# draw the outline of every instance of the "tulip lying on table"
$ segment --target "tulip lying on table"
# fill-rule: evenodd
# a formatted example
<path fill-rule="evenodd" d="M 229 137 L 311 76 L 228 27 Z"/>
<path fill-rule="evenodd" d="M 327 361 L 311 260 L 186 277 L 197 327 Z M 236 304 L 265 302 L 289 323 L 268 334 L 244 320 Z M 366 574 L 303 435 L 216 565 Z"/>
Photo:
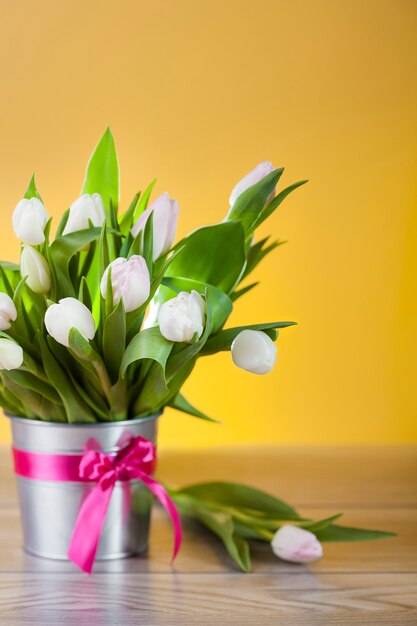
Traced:
<path fill-rule="evenodd" d="M 396 535 L 390 532 L 353 528 L 342 526 L 335 523 L 343 514 L 338 514 L 319 520 L 313 520 L 301 517 L 295 509 L 283 501 L 261 490 L 242 484 L 227 482 L 198 483 L 179 489 L 169 489 L 170 494 L 182 517 L 195 520 L 219 537 L 229 554 L 242 571 L 251 571 L 250 546 L 248 541 L 260 541 L 270 543 L 273 553 L 283 560 L 299 563 L 309 563 L 320 558 L 323 554 L 322 543 L 344 541 L 348 542 L 372 540 Z"/>

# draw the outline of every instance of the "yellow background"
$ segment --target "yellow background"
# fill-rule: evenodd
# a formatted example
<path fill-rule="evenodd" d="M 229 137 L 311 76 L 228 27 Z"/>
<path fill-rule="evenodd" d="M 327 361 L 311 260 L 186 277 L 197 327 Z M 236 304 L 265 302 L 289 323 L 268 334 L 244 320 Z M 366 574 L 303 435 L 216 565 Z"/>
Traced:
<path fill-rule="evenodd" d="M 417 3 L 413 0 L 211 0 L 119 1 L 93 0 L 4 0 L 0 1 L 0 185 L 1 209 L 0 258 L 17 261 L 19 248 L 11 227 L 11 214 L 34 169 L 41 194 L 50 213 L 58 216 L 79 193 L 86 161 L 103 130 L 110 125 L 117 141 L 122 174 L 122 200 L 125 206 L 136 191 L 158 176 L 158 193 L 168 190 L 181 203 L 180 235 L 200 225 L 221 220 L 227 210 L 227 200 L 234 183 L 261 160 L 270 159 L 277 166 L 286 165 L 285 184 L 307 177 L 312 182 L 294 193 L 261 231 L 290 242 L 273 253 L 255 274 L 261 285 L 238 303 L 231 322 L 238 323 L 293 319 L 300 325 L 280 333 L 278 365 L 270 376 L 258 377 L 234 368 L 229 353 L 202 360 L 184 389 L 187 397 L 204 411 L 225 421 L 220 427 L 169 411 L 161 426 L 161 445 L 201 446 L 235 442 L 397 442 L 417 439 L 416 191 Z M 8 438 L 6 420 L 2 419 L 1 438 Z"/>

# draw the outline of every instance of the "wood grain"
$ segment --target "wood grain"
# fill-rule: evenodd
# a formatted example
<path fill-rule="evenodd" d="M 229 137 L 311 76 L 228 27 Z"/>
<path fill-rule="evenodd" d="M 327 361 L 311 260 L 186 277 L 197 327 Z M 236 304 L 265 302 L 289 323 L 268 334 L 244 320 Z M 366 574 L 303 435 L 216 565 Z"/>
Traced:
<path fill-rule="evenodd" d="M 345 524 L 396 531 L 399 537 L 356 544 L 325 544 L 325 558 L 309 567 L 278 561 L 265 544 L 255 544 L 252 550 L 253 574 L 242 574 L 237 571 L 216 539 L 192 522 L 186 522 L 184 545 L 173 569 L 170 565 L 172 531 L 163 510 L 156 508 L 153 517 L 151 548 L 147 557 L 96 564 L 94 576 L 84 576 L 70 563 L 38 559 L 22 553 L 18 508 L 8 452 L 3 449 L 0 459 L 0 625 L 96 624 L 105 626 L 218 624 L 267 625 L 361 625 L 386 624 L 398 626 L 417 625 L 417 456 L 415 447 L 405 446 L 393 448 L 231 448 L 212 451 L 168 451 L 160 455 L 159 476 L 175 484 L 219 478 L 247 482 L 266 489 L 296 504 L 302 513 L 314 517 L 345 511 Z"/>

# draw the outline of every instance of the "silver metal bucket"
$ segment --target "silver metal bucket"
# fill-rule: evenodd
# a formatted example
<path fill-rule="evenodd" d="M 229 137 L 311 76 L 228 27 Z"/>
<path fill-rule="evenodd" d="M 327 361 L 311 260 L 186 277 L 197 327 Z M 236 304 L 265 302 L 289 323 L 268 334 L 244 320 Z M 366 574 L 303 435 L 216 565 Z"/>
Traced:
<path fill-rule="evenodd" d="M 67 552 L 74 527 L 82 502 L 95 485 L 94 483 L 43 481 L 16 476 L 17 481 L 25 550 L 30 553 L 45 558 L 68 560 Z M 156 444 L 158 415 L 147 418 L 120 422 L 79 425 L 44 422 L 15 417 L 11 417 L 13 444 L 18 449 L 47 454 L 83 455 L 87 441 L 89 449 L 96 449 L 106 453 L 114 453 L 130 437 L 142 436 Z M 140 481 L 116 482 L 101 537 L 96 560 L 116 559 L 142 553 L 147 550 L 152 502 L 153 497 Z"/>

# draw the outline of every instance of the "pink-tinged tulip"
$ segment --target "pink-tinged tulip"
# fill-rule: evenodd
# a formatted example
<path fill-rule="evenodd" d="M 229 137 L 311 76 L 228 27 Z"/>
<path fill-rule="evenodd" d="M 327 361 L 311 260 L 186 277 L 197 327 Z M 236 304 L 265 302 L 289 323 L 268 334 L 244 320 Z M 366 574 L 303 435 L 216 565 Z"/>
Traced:
<path fill-rule="evenodd" d="M 45 242 L 44 230 L 48 220 L 48 215 L 44 205 L 38 198 L 34 197 L 29 199 L 23 199 L 19 202 L 14 210 L 12 218 L 13 228 L 16 235 L 20 240 L 27 244 L 34 245 L 39 245 Z"/>
<path fill-rule="evenodd" d="M 242 331 L 237 335 L 232 344 L 231 349 L 232 360 L 236 366 L 249 372 L 262 375 L 270 372 L 273 368 L 276 361 L 276 346 L 269 336 L 264 332 L 247 329 Z"/>
<path fill-rule="evenodd" d="M 141 215 L 134 225 L 131 231 L 132 235 L 136 237 L 140 231 L 144 231 L 149 216 L 153 213 L 153 260 L 155 260 L 167 252 L 174 242 L 179 211 L 179 206 L 177 200 L 170 198 L 169 193 L 164 193 L 155 200 Z"/>
<path fill-rule="evenodd" d="M 124 306 L 126 312 L 134 311 L 144 304 L 148 298 L 150 293 L 150 280 L 149 271 L 145 259 L 138 255 L 134 255 L 128 260 L 121 257 L 112 262 L 106 269 L 101 280 L 101 291 L 103 298 L 106 298 L 108 277 L 109 270 L 111 270 L 111 279 L 113 294 L 113 304 L 117 305 L 122 298 Z"/>
<path fill-rule="evenodd" d="M 11 326 L 12 322 L 16 320 L 17 316 L 17 312 L 16 307 L 11 297 L 7 294 L 2 292 L 0 295 L 0 331 L 8 330 Z"/>
<path fill-rule="evenodd" d="M 272 549 L 276 556 L 284 560 L 297 563 L 309 563 L 320 559 L 323 555 L 323 549 L 321 544 L 313 533 L 302 528 L 290 525 L 284 525 L 276 532 L 271 544 Z"/>
<path fill-rule="evenodd" d="M 238 182 L 232 191 L 229 200 L 230 206 L 233 206 L 240 195 L 248 189 L 263 179 L 271 173 L 275 169 L 270 161 L 265 161 L 258 165 Z"/>

